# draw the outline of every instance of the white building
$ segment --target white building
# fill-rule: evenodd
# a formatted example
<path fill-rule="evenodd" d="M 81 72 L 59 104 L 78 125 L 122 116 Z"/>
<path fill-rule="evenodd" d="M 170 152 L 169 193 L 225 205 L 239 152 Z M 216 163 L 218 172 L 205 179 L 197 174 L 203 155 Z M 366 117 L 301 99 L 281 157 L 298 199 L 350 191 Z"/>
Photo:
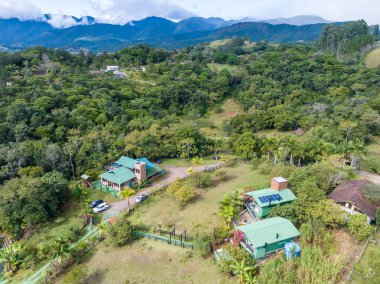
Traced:
<path fill-rule="evenodd" d="M 119 66 L 107 66 L 106 69 L 107 72 L 114 71 L 115 71 L 119 70 Z"/>

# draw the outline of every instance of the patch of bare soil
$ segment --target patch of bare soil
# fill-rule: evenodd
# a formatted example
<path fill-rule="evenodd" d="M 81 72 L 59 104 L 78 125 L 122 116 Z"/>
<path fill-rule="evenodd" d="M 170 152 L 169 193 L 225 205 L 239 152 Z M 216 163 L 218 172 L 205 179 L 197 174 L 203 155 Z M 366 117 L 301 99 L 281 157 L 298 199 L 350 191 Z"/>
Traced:
<path fill-rule="evenodd" d="M 358 258 L 361 251 L 364 245 L 363 243 L 359 242 L 346 232 L 342 230 L 335 230 L 333 234 L 334 236 L 335 242 L 338 246 L 338 250 L 340 255 L 342 256 L 344 260 L 343 279 L 347 279 L 348 274 L 352 269 L 354 264 Z"/>

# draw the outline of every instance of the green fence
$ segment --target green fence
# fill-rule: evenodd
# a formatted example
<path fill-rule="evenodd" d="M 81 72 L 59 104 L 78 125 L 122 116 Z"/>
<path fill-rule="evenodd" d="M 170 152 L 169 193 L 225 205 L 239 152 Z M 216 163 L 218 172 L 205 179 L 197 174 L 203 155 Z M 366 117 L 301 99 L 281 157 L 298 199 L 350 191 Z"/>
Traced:
<path fill-rule="evenodd" d="M 164 241 L 175 246 L 186 247 L 193 249 L 194 249 L 193 244 L 191 243 L 185 242 L 178 240 L 172 239 L 165 237 L 148 233 L 143 232 L 139 231 L 137 231 L 136 230 L 135 235 L 141 237 L 145 237 L 151 239 L 157 240 Z"/>
<path fill-rule="evenodd" d="M 93 182 L 92 185 L 94 189 L 97 189 L 107 193 L 111 194 L 117 198 L 121 198 L 120 193 L 116 190 L 113 189 L 113 188 L 103 185 L 100 180 Z"/>

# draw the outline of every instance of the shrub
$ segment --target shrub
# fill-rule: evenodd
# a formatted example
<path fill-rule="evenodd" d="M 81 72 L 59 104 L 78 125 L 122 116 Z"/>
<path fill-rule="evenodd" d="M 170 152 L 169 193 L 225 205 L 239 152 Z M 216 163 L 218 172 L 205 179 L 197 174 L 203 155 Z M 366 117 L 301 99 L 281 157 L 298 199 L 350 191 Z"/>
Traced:
<path fill-rule="evenodd" d="M 218 169 L 220 170 L 216 171 L 216 177 L 221 181 L 225 181 L 227 176 L 227 171 L 223 169 Z"/>
<path fill-rule="evenodd" d="M 237 262 L 240 263 L 244 261 L 245 265 L 254 267 L 255 263 L 254 258 L 246 251 L 240 246 L 233 246 L 232 244 L 228 244 L 223 247 L 223 250 L 227 251 L 226 252 L 228 257 L 223 259 L 219 262 L 220 268 L 224 273 L 227 273 L 232 274 L 234 269 L 231 266 Z"/>
<path fill-rule="evenodd" d="M 348 225 L 349 230 L 352 235 L 357 239 L 361 241 L 362 241 L 368 238 L 372 233 L 372 227 L 367 223 L 367 219 L 366 215 L 362 214 L 359 214 L 355 215 L 351 215 L 350 218 Z"/>
<path fill-rule="evenodd" d="M 121 246 L 125 244 L 134 240 L 134 227 L 128 219 L 124 216 L 120 218 L 119 218 L 115 224 L 113 225 L 108 226 L 106 230 L 106 239 L 109 244 L 115 247 Z"/>
<path fill-rule="evenodd" d="M 372 203 L 377 206 L 380 206 L 380 185 L 373 184 L 369 184 L 371 185 L 368 185 L 361 190 L 362 193 L 365 198 Z"/>
<path fill-rule="evenodd" d="M 78 283 L 76 284 L 86 283 L 86 278 L 88 274 L 88 270 L 87 266 L 83 265 L 79 265 L 75 267 L 71 271 L 67 273 L 62 282 L 62 284 L 69 284 Z"/>
<path fill-rule="evenodd" d="M 181 206 L 184 206 L 196 196 L 196 193 L 194 189 L 190 186 L 184 182 L 180 180 L 177 180 L 169 185 L 167 189 L 168 193 L 172 194 L 172 195 Z"/>
<path fill-rule="evenodd" d="M 190 181 L 193 185 L 199 188 L 203 188 L 210 187 L 213 183 L 213 181 L 211 175 L 208 173 L 204 173 L 196 172 L 192 174 L 191 173 Z"/>
<path fill-rule="evenodd" d="M 270 174 L 273 167 L 273 164 L 266 162 L 262 163 L 262 164 L 258 166 L 258 169 L 261 174 L 268 175 Z"/>
<path fill-rule="evenodd" d="M 196 194 L 195 190 L 191 187 L 187 185 L 182 185 L 181 187 L 177 189 L 174 193 L 174 196 L 181 206 L 184 206 L 193 199 L 196 195 Z"/>
<path fill-rule="evenodd" d="M 362 161 L 362 169 L 369 172 L 373 173 L 378 174 L 380 173 L 380 163 L 379 159 L 371 157 L 369 157 Z"/>
<path fill-rule="evenodd" d="M 205 258 L 206 257 L 209 255 L 211 247 L 211 240 L 210 236 L 206 235 L 198 234 L 194 239 L 193 241 L 194 247 L 196 254 L 200 256 Z"/>

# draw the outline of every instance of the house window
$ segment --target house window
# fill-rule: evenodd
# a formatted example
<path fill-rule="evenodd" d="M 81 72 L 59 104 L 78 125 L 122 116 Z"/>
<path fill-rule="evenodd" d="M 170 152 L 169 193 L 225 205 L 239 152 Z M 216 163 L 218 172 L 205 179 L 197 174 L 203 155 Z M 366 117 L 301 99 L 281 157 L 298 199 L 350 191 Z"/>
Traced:
<path fill-rule="evenodd" d="M 138 169 L 136 169 L 136 173 L 139 174 L 140 174 L 140 170 Z"/>

